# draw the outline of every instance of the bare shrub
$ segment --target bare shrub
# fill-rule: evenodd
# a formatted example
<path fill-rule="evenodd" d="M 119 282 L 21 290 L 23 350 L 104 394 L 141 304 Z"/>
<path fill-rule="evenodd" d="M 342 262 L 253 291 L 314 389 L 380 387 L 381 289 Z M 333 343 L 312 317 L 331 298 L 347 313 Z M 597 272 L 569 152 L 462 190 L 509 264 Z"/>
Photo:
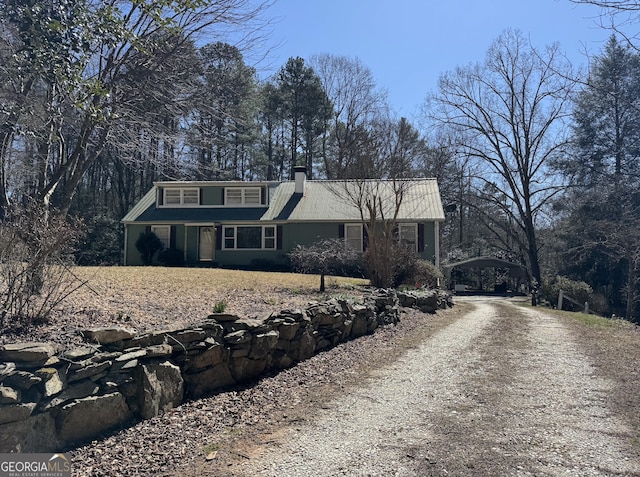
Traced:
<path fill-rule="evenodd" d="M 440 282 L 443 278 L 442 272 L 430 261 L 422 259 L 419 259 L 413 262 L 413 267 L 411 268 L 411 272 L 405 279 L 404 284 L 433 289 L 438 287 Z"/>
<path fill-rule="evenodd" d="M 390 262 L 393 272 L 393 286 L 396 288 L 401 285 L 410 285 L 419 287 L 436 288 L 438 285 L 438 280 L 442 278 L 442 273 L 430 262 L 424 259 L 413 250 L 399 243 L 392 244 L 392 252 L 390 255 Z"/>
<path fill-rule="evenodd" d="M 361 276 L 362 272 L 362 254 L 345 245 L 344 240 L 338 239 L 324 239 L 308 247 L 298 246 L 288 254 L 293 269 L 298 272 L 303 273 L 315 273 L 320 274 L 320 286 L 319 291 L 325 292 L 325 275 Z"/>
<path fill-rule="evenodd" d="M 32 204 L 25 207 L 17 207 L 9 211 L 0 229 L 0 328 L 24 326 L 46 320 L 54 308 L 83 284 L 71 271 L 73 249 L 82 235 L 80 223 L 67 221 L 64 217 L 51 210 Z"/>

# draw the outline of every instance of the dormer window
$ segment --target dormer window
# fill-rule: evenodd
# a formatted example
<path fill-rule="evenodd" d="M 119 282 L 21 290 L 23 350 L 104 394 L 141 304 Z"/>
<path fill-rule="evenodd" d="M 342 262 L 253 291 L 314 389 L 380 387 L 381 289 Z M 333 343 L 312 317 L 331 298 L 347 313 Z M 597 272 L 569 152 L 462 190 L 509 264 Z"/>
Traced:
<path fill-rule="evenodd" d="M 262 202 L 261 197 L 261 189 L 258 187 L 229 187 L 225 189 L 225 205 L 230 206 L 246 206 L 261 205 Z"/>
<path fill-rule="evenodd" d="M 163 188 L 162 202 L 161 205 L 168 207 L 178 207 L 197 206 L 200 202 L 200 188 Z"/>

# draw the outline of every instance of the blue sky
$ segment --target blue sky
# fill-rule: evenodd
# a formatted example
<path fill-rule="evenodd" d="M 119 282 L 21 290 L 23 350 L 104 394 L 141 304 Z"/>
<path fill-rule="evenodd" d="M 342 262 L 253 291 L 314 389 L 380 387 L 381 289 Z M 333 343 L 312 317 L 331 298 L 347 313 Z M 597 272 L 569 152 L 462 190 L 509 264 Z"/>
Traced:
<path fill-rule="evenodd" d="M 299 56 L 307 60 L 314 54 L 327 53 L 359 58 L 372 72 L 379 86 L 387 90 L 391 105 L 397 114 L 411 118 L 415 116 L 428 93 L 436 90 L 439 75 L 456 67 L 482 61 L 491 43 L 507 28 L 518 29 L 528 36 L 535 47 L 541 48 L 556 41 L 575 65 L 587 65 L 586 53 L 598 55 L 611 32 L 599 27 L 598 9 L 583 5 L 576 5 L 566 0 L 278 0 L 269 10 L 267 15 L 276 18 L 270 40 L 273 48 L 263 65 L 262 75 L 276 71 L 291 57 Z"/>

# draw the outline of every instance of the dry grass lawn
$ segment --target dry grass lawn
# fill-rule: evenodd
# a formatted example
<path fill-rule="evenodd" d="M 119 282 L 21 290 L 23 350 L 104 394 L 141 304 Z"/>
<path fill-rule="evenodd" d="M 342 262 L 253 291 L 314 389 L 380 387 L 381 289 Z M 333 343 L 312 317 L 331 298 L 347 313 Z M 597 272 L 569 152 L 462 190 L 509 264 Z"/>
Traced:
<path fill-rule="evenodd" d="M 70 296 L 54 313 L 49 322 L 32 329 L 6 333 L 0 338 L 1 342 L 44 340 L 68 344 L 79 341 L 78 331 L 83 328 L 100 326 L 121 325 L 133 328 L 140 332 L 174 326 L 187 326 L 200 321 L 213 312 L 216 307 L 224 306 L 225 312 L 248 316 L 259 316 L 283 309 L 304 307 L 308 302 L 325 299 L 330 295 L 361 295 L 360 287 L 368 282 L 361 279 L 330 277 L 327 281 L 327 293 L 319 294 L 319 276 L 288 273 L 257 272 L 207 268 L 121 267 L 77 267 L 72 270 L 86 284 Z"/>

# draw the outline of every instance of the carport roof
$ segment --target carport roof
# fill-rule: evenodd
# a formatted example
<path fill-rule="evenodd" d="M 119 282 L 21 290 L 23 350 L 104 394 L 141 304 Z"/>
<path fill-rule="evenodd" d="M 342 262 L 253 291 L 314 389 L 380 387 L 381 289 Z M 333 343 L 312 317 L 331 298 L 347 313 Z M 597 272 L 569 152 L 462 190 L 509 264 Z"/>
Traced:
<path fill-rule="evenodd" d="M 455 267 L 464 268 L 517 268 L 524 269 L 525 267 L 520 264 L 515 263 L 493 257 L 476 257 L 442 266 L 445 268 L 457 268 Z"/>

